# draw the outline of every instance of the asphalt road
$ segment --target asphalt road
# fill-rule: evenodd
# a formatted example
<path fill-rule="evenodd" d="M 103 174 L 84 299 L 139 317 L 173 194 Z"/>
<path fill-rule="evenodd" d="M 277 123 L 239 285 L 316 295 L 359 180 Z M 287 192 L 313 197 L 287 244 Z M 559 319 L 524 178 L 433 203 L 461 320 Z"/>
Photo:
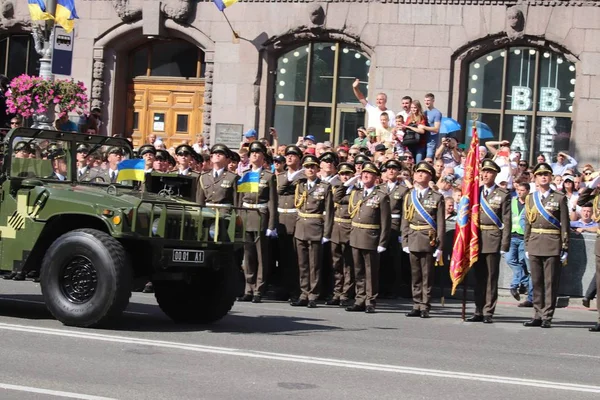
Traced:
<path fill-rule="evenodd" d="M 519 398 L 538 399 L 598 399 L 600 392 L 599 366 L 600 356 L 600 335 L 586 330 L 596 321 L 597 313 L 578 307 L 557 310 L 553 329 L 525 328 L 521 323 L 531 317 L 532 309 L 520 309 L 512 299 L 502 299 L 494 325 L 462 323 L 459 303 L 434 304 L 431 319 L 407 318 L 403 314 L 411 308 L 407 301 L 380 303 L 377 314 L 349 313 L 337 307 L 293 308 L 284 303 L 266 302 L 261 304 L 237 303 L 229 316 L 209 327 L 175 325 L 162 314 L 151 295 L 134 292 L 129 308 L 121 321 L 110 329 L 81 329 L 65 327 L 51 317 L 43 305 L 38 285 L 30 282 L 0 282 L 0 399 L 236 399 L 503 399 Z"/>

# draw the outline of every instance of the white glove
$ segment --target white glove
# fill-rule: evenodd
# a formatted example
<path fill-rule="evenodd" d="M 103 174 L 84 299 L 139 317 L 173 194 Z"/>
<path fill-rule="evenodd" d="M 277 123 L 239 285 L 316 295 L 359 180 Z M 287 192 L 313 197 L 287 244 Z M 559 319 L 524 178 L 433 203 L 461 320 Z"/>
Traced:
<path fill-rule="evenodd" d="M 526 259 L 529 259 L 529 253 L 527 252 L 525 252 L 525 255 Z"/>
<path fill-rule="evenodd" d="M 436 259 L 440 258 L 439 257 L 442 253 L 440 249 L 437 249 L 433 254 L 433 258 Z"/>
<path fill-rule="evenodd" d="M 561 253 L 560 260 L 561 262 L 565 262 L 567 260 L 568 252 L 564 251 L 562 252 Z"/>
<path fill-rule="evenodd" d="M 278 238 L 277 237 L 277 229 L 272 230 L 268 229 L 267 228 L 266 235 L 268 237 Z"/>
<path fill-rule="evenodd" d="M 506 254 L 508 252 L 504 251 L 501 250 L 500 253 L 501 256 Z"/>
<path fill-rule="evenodd" d="M 381 246 L 378 246 L 377 248 L 377 252 L 380 253 L 384 252 L 385 250 L 386 252 L 386 248 Z"/>
<path fill-rule="evenodd" d="M 323 244 L 330 242 L 330 239 L 323 237 L 321 241 L 322 245 Z"/>
<path fill-rule="evenodd" d="M 361 177 L 358 176 L 356 176 L 350 179 L 346 182 L 344 184 L 345 187 L 349 187 L 354 185 L 356 181 Z"/>
<path fill-rule="evenodd" d="M 398 243 L 402 243 L 402 238 L 400 235 L 398 238 Z"/>
<path fill-rule="evenodd" d="M 346 190 L 346 194 L 350 194 L 354 188 L 354 185 L 351 186 L 347 188 L 349 189 Z"/>
<path fill-rule="evenodd" d="M 408 254 L 410 253 L 409 247 L 407 246 L 408 247 L 403 247 L 403 251 Z"/>

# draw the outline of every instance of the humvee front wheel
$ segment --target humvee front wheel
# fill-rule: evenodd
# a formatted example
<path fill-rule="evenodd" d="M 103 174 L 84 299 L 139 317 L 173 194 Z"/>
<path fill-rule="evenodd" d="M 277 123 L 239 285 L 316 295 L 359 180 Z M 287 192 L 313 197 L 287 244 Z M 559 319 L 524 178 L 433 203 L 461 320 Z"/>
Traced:
<path fill-rule="evenodd" d="M 127 306 L 131 295 L 132 272 L 128 258 L 124 248 L 118 241 L 104 232 L 92 229 L 80 229 L 62 235 L 51 245 L 43 259 L 40 278 L 42 293 L 47 307 L 54 317 L 66 325 L 85 327 L 99 325 L 111 318 L 120 315 Z"/>
<path fill-rule="evenodd" d="M 231 310 L 236 298 L 236 270 L 232 265 L 216 270 L 205 270 L 195 275 L 190 282 L 168 281 L 158 281 L 153 283 L 157 302 L 164 313 L 177 323 L 193 323 L 204 324 L 217 321 L 224 317 Z"/>

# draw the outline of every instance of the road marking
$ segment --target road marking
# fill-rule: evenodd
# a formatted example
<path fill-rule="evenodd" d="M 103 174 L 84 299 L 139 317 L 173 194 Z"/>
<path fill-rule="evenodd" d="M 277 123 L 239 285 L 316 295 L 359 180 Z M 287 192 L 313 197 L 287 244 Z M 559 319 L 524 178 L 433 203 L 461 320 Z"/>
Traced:
<path fill-rule="evenodd" d="M 26 386 L 22 386 L 2 383 L 0 383 L 0 389 L 4 389 L 9 390 L 25 392 L 41 394 L 60 397 L 67 398 L 86 400 L 116 400 L 112 398 L 90 395 L 69 392 L 44 389 Z"/>
<path fill-rule="evenodd" d="M 127 337 L 72 330 L 46 328 L 4 323 L 0 323 L 0 329 L 4 330 L 67 337 L 107 342 L 133 344 L 198 352 L 268 360 L 337 367 L 342 368 L 434 377 L 495 383 L 520 386 L 525 386 L 579 392 L 600 393 L 600 386 L 541 380 L 517 378 L 513 377 L 431 369 L 385 364 L 368 363 L 349 360 L 324 358 L 297 355 L 291 354 L 256 351 L 232 348 L 209 346 L 175 342 Z"/>
<path fill-rule="evenodd" d="M 35 304 L 46 304 L 42 301 L 40 301 L 28 300 L 18 299 L 6 297 L 0 297 L 0 300 L 5 300 L 17 302 Z"/>
<path fill-rule="evenodd" d="M 567 356 L 579 357 L 590 358 L 600 359 L 600 356 L 587 355 L 583 354 L 562 353 L 560 353 L 560 354 L 560 355 Z"/>

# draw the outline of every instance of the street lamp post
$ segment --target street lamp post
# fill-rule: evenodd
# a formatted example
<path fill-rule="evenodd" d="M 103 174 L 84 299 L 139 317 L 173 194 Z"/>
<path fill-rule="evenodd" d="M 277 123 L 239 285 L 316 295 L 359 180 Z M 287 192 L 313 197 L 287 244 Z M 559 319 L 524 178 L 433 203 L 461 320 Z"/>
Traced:
<path fill-rule="evenodd" d="M 32 34 L 36 52 L 41 56 L 40 63 L 40 70 L 39 75 L 41 78 L 53 81 L 54 77 L 52 73 L 52 53 L 54 37 L 54 20 L 45 20 L 44 24 L 32 23 Z M 32 117 L 34 122 L 31 128 L 50 130 L 54 130 L 53 124 L 55 116 L 54 104 L 50 104 L 45 113 L 41 114 L 37 114 Z M 56 0 L 46 0 L 46 10 L 49 14 L 54 16 L 56 11 Z"/>

